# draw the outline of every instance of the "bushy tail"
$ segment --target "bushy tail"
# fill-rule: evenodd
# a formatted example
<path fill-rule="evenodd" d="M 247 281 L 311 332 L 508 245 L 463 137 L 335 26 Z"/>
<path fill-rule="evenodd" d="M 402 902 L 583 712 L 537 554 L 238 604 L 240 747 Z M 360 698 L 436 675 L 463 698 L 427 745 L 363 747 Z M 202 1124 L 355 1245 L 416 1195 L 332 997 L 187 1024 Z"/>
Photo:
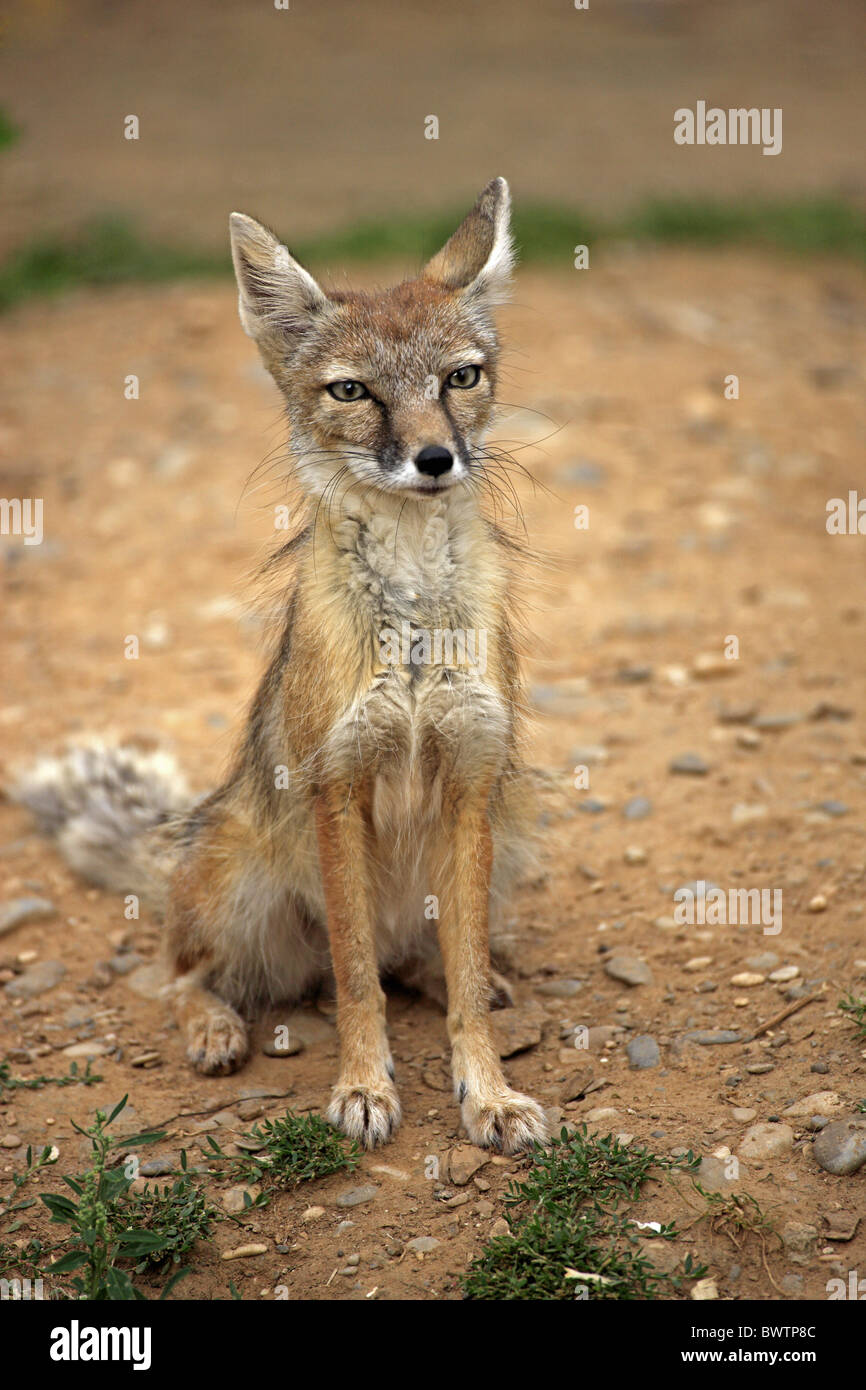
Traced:
<path fill-rule="evenodd" d="M 170 754 L 134 744 L 113 744 L 93 739 L 56 757 L 44 757 L 22 773 L 6 791 L 10 799 L 31 809 L 42 831 L 53 838 L 67 863 L 90 882 L 121 893 L 138 895 L 158 912 L 164 911 L 167 883 L 174 863 L 177 834 L 193 801 L 183 776 Z"/>

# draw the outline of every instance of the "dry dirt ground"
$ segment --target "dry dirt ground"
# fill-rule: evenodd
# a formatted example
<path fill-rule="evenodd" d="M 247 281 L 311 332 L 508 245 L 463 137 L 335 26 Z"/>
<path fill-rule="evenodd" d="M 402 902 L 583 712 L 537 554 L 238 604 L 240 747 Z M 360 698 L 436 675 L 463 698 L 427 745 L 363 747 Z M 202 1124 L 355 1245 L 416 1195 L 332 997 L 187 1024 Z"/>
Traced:
<path fill-rule="evenodd" d="M 844 1242 L 844 1213 L 862 1211 L 866 1172 L 834 1177 L 816 1164 L 812 1112 L 849 1116 L 866 1095 L 865 1043 L 835 1008 L 845 991 L 865 988 L 866 770 L 864 537 L 826 533 L 826 501 L 857 487 L 863 435 L 866 298 L 861 273 L 845 266 L 737 255 L 624 251 L 572 275 L 523 274 L 508 320 L 507 411 L 497 430 L 540 486 L 513 474 L 530 539 L 542 558 L 528 576 L 528 674 L 534 712 L 531 758 L 559 772 L 563 792 L 544 824 L 541 869 L 512 902 L 517 1010 L 497 1023 L 522 1050 L 505 1063 L 511 1078 L 563 1120 L 630 1135 L 661 1153 L 737 1154 L 752 1123 L 774 1123 L 778 1153 L 742 1159 L 732 1190 L 752 1193 L 787 1243 L 713 1232 L 689 1183 L 650 1182 L 637 1216 L 683 1227 L 673 1252 L 707 1264 L 723 1298 L 825 1298 L 827 1279 L 866 1267 L 866 1229 Z M 278 402 L 237 322 L 230 285 L 73 295 L 18 310 L 1 323 L 3 495 L 44 498 L 44 543 L 2 539 L 4 641 L 0 772 L 89 731 L 148 734 L 173 749 L 197 789 L 220 777 L 262 664 L 263 636 L 245 579 L 273 542 L 275 507 L 284 499 Z M 203 1080 L 187 1070 L 178 1036 L 152 992 L 159 926 L 125 921 L 121 899 L 78 882 L 18 807 L 0 804 L 0 904 L 34 893 L 52 900 L 55 915 L 15 928 L 0 939 L 2 1047 L 16 1076 L 62 1075 L 72 1055 L 95 1052 L 99 1086 L 12 1093 L 0 1106 L 0 1195 L 23 1165 L 25 1145 L 56 1142 L 64 1172 L 81 1169 L 80 1139 L 70 1127 L 129 1092 L 133 1129 L 168 1121 L 162 1154 L 199 1153 L 203 1123 L 225 1146 L 256 1114 L 324 1108 L 337 1061 L 331 1017 L 310 1005 L 288 1022 L 307 1044 L 289 1059 L 261 1053 L 280 1012 L 262 1022 L 252 1060 L 237 1076 Z M 227 1298 L 230 1277 L 245 1298 L 342 1299 L 457 1298 L 457 1277 L 501 1216 L 503 1190 L 521 1162 L 493 1157 L 464 1187 L 451 1182 L 446 1157 L 460 1138 L 458 1112 L 447 1088 L 445 1019 L 431 1004 L 395 992 L 388 1006 L 405 1123 L 388 1149 L 365 1156 L 357 1176 L 322 1180 L 245 1217 L 249 1235 L 223 1222 L 179 1291 L 185 1298 Z M 782 930 L 770 936 L 758 925 L 676 925 L 673 892 L 693 880 L 782 892 Z M 25 972 L 48 961 L 66 967 L 60 983 L 24 1002 L 14 997 Z M 647 982 L 630 986 L 605 972 L 606 959 L 629 951 L 649 966 Z M 625 1045 L 647 1033 L 659 1044 L 658 1066 L 632 1068 Z M 769 1032 L 747 1040 L 798 994 L 827 991 Z M 580 1065 L 591 1068 L 594 1090 L 564 1102 L 564 1081 Z M 335 1199 L 358 1183 L 377 1187 L 372 1200 L 347 1211 Z M 695 1030 L 734 1030 L 738 1041 L 706 1045 L 686 1039 Z M 252 1239 L 268 1253 L 226 1264 L 220 1254 Z M 588 1053 L 574 1050 L 574 1028 L 603 1027 Z M 790 1118 L 783 1112 L 817 1091 L 837 1094 Z M 48 1229 L 31 1209 L 13 1240 Z M 702 771 L 675 774 L 670 763 L 688 753 Z M 124 377 L 140 376 L 140 400 L 124 399 Z M 419 1235 L 439 1242 L 427 1255 L 405 1246 Z M 739 376 L 739 400 L 724 399 L 724 379 Z M 139 659 L 123 658 L 127 635 L 140 637 Z M 574 507 L 588 507 L 588 527 L 574 527 Z M 797 975 L 775 983 L 770 972 L 789 965 Z M 245 485 L 269 449 L 275 461 Z M 217 1203 L 227 1182 L 208 1180 Z"/>

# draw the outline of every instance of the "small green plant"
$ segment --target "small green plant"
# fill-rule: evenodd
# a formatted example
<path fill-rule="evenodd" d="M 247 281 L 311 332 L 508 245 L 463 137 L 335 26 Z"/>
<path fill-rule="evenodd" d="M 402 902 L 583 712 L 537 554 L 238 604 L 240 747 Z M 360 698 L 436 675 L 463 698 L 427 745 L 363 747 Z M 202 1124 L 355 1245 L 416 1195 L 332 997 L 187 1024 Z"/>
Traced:
<path fill-rule="evenodd" d="M 635 1200 L 652 1170 L 694 1167 L 696 1161 L 691 1154 L 681 1164 L 661 1158 L 638 1146 L 624 1146 L 612 1136 L 589 1137 L 585 1126 L 570 1136 L 566 1129 L 548 1148 L 536 1147 L 532 1152 L 530 1169 L 524 1181 L 511 1183 L 505 1199 L 510 1232 L 492 1239 L 461 1280 L 464 1297 L 477 1300 L 572 1300 L 580 1293 L 599 1300 L 651 1299 L 680 1290 L 682 1277 L 699 1278 L 703 1272 L 688 1255 L 683 1265 L 683 1276 L 672 1276 L 657 1270 L 638 1244 L 639 1230 L 619 1207 Z M 672 1240 L 678 1234 L 672 1223 L 662 1229 L 658 1238 Z"/>
<path fill-rule="evenodd" d="M 145 1297 L 133 1283 L 127 1264 L 138 1274 L 153 1264 L 176 1263 L 199 1236 L 209 1234 L 211 1221 L 217 1215 L 185 1172 L 161 1192 L 132 1194 L 128 1191 L 133 1180 L 129 1165 L 112 1166 L 113 1150 L 133 1148 L 163 1140 L 164 1132 L 148 1131 L 116 1139 L 106 1132 L 128 1101 L 126 1095 L 109 1115 L 97 1110 L 94 1122 L 86 1131 L 73 1122 L 73 1127 L 91 1140 L 92 1158 L 90 1169 L 80 1178 L 63 1177 L 77 1200 L 63 1195 L 40 1194 L 54 1221 L 70 1228 L 66 1251 L 43 1271 L 49 1275 L 72 1274 L 71 1284 L 75 1298 L 82 1300 L 141 1300 Z M 187 1270 L 179 1268 L 164 1285 L 159 1298 L 164 1299 Z"/>
<path fill-rule="evenodd" d="M 67 1237 L 46 1247 L 37 1238 L 21 1249 L 0 1243 L 0 1275 L 13 1271 L 33 1277 L 70 1275 L 71 1290 L 61 1291 L 56 1283 L 54 1296 L 70 1296 L 80 1300 L 141 1300 L 145 1296 L 133 1283 L 132 1275 L 179 1264 L 196 1241 L 211 1236 L 214 1221 L 222 1219 L 187 1169 L 186 1152 L 181 1153 L 181 1172 L 172 1183 L 150 1186 L 142 1192 L 131 1192 L 135 1165 L 118 1163 L 120 1153 L 164 1139 L 164 1131 L 148 1131 L 115 1139 L 107 1130 L 128 1102 L 126 1097 L 108 1114 L 97 1110 L 93 1124 L 86 1130 L 73 1122 L 73 1127 L 90 1140 L 92 1155 L 89 1170 L 79 1177 L 62 1176 L 74 1196 L 40 1193 L 41 1200 L 51 1214 L 52 1222 L 69 1228 Z M 31 1177 L 57 1161 L 57 1150 L 46 1148 L 36 1160 L 28 1148 L 25 1171 L 13 1177 L 13 1190 L 0 1209 L 1 1217 L 35 1204 L 31 1201 L 15 1202 L 18 1192 Z M 162 1288 L 159 1298 L 165 1298 L 188 1269 L 177 1269 Z M 8 1235 L 21 1223 L 9 1225 Z"/>
<path fill-rule="evenodd" d="M 838 1003 L 838 1010 L 847 1016 L 854 1023 L 859 1039 L 866 1039 L 866 997 L 858 997 L 849 991 L 843 1000 Z"/>
<path fill-rule="evenodd" d="M 149 1250 L 135 1267 L 135 1273 L 142 1273 L 149 1267 L 159 1267 L 168 1263 L 179 1264 L 183 1255 L 200 1239 L 207 1239 L 212 1233 L 213 1225 L 220 1215 L 208 1200 L 203 1189 L 186 1171 L 186 1152 L 180 1157 L 184 1172 L 169 1185 L 149 1184 L 147 1191 L 128 1194 L 116 1204 L 112 1216 L 114 1233 L 119 1235 L 126 1231 L 147 1231 L 160 1241 Z"/>
<path fill-rule="evenodd" d="M 14 1200 L 20 1190 L 34 1174 L 55 1163 L 57 1159 L 57 1152 L 50 1146 L 45 1146 L 34 1163 L 32 1146 L 28 1146 L 25 1157 L 25 1168 L 23 1173 L 12 1175 L 13 1189 L 9 1196 L 0 1203 L 0 1217 L 5 1217 L 16 1211 L 22 1210 L 35 1204 L 35 1199 L 29 1199 L 19 1203 Z M 10 1232 L 18 1228 L 18 1222 L 9 1227 Z"/>
<path fill-rule="evenodd" d="M 319 1115 L 311 1114 L 300 1116 L 288 1111 L 284 1116 L 274 1120 L 265 1120 L 255 1126 L 246 1138 L 261 1145 L 257 1151 L 234 1161 L 234 1175 L 249 1181 L 263 1180 L 271 1187 L 288 1187 L 343 1171 L 353 1171 L 360 1158 L 360 1151 L 354 1142 L 346 1139 Z M 221 1148 L 211 1135 L 207 1142 L 216 1156 L 225 1157 Z"/>
<path fill-rule="evenodd" d="M 77 1063 L 72 1061 L 67 1075 L 58 1077 L 41 1076 L 33 1078 L 12 1077 L 9 1061 L 1 1061 L 0 1066 L 0 1095 L 5 1090 L 13 1091 L 17 1089 L 40 1090 L 49 1085 L 55 1085 L 61 1088 L 77 1084 L 88 1086 L 100 1083 L 104 1078 L 91 1072 L 91 1064 L 88 1060 L 84 1073 L 79 1073 Z"/>
<path fill-rule="evenodd" d="M 21 1248 L 0 1243 L 0 1278 L 9 1278 L 16 1277 L 36 1280 L 43 1274 L 44 1248 L 41 1241 L 34 1237 Z"/>
<path fill-rule="evenodd" d="M 97 1110 L 93 1124 L 86 1130 L 72 1121 L 74 1129 L 90 1139 L 92 1150 L 91 1168 L 80 1179 L 63 1178 L 78 1200 L 63 1195 L 41 1194 L 41 1199 L 51 1213 L 52 1221 L 69 1227 L 72 1248 L 46 1269 L 51 1276 L 76 1272 L 71 1282 L 77 1298 L 83 1300 L 130 1300 L 144 1298 L 133 1286 L 130 1275 L 116 1264 L 119 1258 L 139 1259 L 156 1247 L 159 1238 L 147 1231 L 116 1230 L 116 1208 L 119 1198 L 126 1193 L 131 1180 L 123 1168 L 109 1168 L 109 1152 L 117 1142 L 106 1131 L 127 1103 L 126 1095 L 109 1115 Z M 155 1132 L 136 1135 L 122 1141 L 125 1147 L 156 1142 L 165 1136 Z"/>

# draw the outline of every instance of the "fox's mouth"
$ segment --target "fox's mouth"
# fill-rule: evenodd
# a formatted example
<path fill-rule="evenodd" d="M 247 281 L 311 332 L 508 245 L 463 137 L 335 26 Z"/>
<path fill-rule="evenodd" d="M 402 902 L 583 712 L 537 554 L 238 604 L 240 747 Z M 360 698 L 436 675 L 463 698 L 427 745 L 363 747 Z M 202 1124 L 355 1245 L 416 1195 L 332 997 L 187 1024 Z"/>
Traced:
<path fill-rule="evenodd" d="M 448 482 L 430 481 L 432 482 L 415 484 L 403 489 L 415 495 L 427 496 L 439 494 L 447 490 L 452 484 Z"/>

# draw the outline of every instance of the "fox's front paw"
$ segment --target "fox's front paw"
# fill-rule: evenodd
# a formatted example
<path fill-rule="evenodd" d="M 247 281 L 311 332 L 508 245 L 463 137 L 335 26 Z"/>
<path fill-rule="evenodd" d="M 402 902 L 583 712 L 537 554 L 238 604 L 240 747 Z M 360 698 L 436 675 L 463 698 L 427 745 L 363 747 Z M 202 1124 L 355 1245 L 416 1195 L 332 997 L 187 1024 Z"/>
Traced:
<path fill-rule="evenodd" d="M 189 1022 L 187 1034 L 187 1057 L 195 1069 L 203 1074 L 228 1074 L 236 1070 L 245 1060 L 248 1050 L 248 1038 L 246 1026 L 241 1018 L 230 1008 L 202 1013 Z"/>
<path fill-rule="evenodd" d="M 368 1149 L 387 1142 L 400 1122 L 401 1112 L 396 1090 L 388 1080 L 374 1087 L 341 1082 L 334 1088 L 327 1114 L 329 1122 Z"/>
<path fill-rule="evenodd" d="M 548 1137 L 547 1126 L 541 1107 L 528 1096 L 508 1089 L 490 1096 L 475 1097 L 467 1093 L 462 1103 L 461 1112 L 463 1122 L 472 1143 L 479 1147 L 496 1149 L 505 1154 L 512 1154 L 529 1147 L 535 1142 L 544 1143 Z"/>

